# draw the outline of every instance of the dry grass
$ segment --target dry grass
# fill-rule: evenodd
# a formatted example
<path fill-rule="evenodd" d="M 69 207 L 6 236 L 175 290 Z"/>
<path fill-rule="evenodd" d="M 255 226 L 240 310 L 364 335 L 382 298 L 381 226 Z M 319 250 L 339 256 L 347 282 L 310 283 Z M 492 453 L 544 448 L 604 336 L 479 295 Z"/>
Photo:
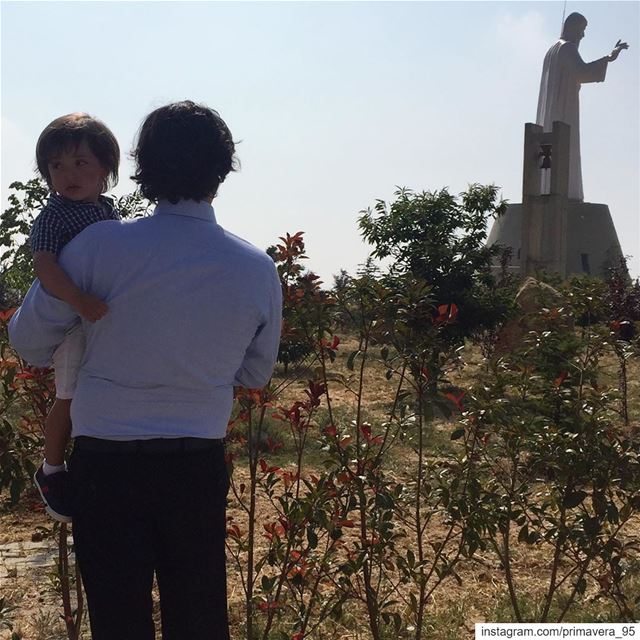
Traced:
<path fill-rule="evenodd" d="M 466 561 L 459 569 L 462 585 L 450 578 L 435 594 L 429 605 L 425 637 L 435 640 L 461 640 L 473 637 L 474 622 L 512 620 L 503 571 L 496 556 L 490 552 L 482 552 L 472 561 Z M 7 615 L 23 638 L 31 640 L 59 640 L 65 637 L 59 618 L 58 597 L 43 573 L 7 578 L 0 585 L 0 594 L 18 608 Z M 534 615 L 548 584 L 550 565 L 549 551 L 539 547 L 516 545 L 514 552 L 514 577 L 524 597 L 521 604 L 527 615 Z M 396 389 L 396 382 L 384 380 L 384 365 L 372 361 L 364 374 L 364 417 L 374 425 L 374 432 L 388 416 Z M 0 543 L 16 540 L 29 540 L 36 527 L 50 525 L 43 513 L 32 511 L 32 495 L 26 497 L 17 508 L 8 509 L 6 505 L 0 512 Z M 350 607 L 340 624 L 329 622 L 313 636 L 318 640 L 333 639 L 369 640 L 366 622 L 362 609 Z M 579 607 L 570 611 L 567 621 L 616 621 L 616 609 L 591 584 Z M 234 639 L 243 637 L 244 595 L 234 568 L 229 566 L 229 605 Z M 355 418 L 355 395 L 344 387 L 335 382 L 330 390 L 334 416 L 345 424 Z M 450 372 L 450 379 L 456 386 L 469 387 L 483 365 L 478 349 L 467 348 L 463 356 L 465 366 Z M 635 358 L 629 362 L 629 394 L 631 425 L 640 428 L 640 358 Z M 342 340 L 331 371 L 355 382 L 355 375 L 346 368 L 348 354 L 359 347 L 355 339 L 347 337 Z M 388 468 L 390 472 L 401 476 L 416 461 L 411 446 L 407 442 L 396 448 Z M 439 447 L 454 447 L 448 438 L 453 425 L 440 419 L 433 426 L 428 446 L 435 456 Z M 312 436 L 305 458 L 306 471 L 318 470 L 323 452 Z M 630 594 L 640 594 L 640 566 L 632 567 L 625 586 Z M 617 384 L 617 364 L 614 357 L 605 359 L 605 384 Z M 285 405 L 301 398 L 302 386 L 294 383 L 282 395 L 281 404 Z M 291 464 L 291 443 L 286 436 L 281 436 L 285 446 L 275 461 L 282 465 Z M 259 506 L 258 520 L 269 519 L 270 507 L 263 501 Z M 640 536 L 640 517 L 627 530 L 627 536 Z M 326 409 L 320 409 L 317 416 L 319 427 L 329 421 Z M 239 460 L 237 467 L 238 480 L 246 479 L 246 470 Z M 230 514 L 241 519 L 238 505 L 231 500 Z M 443 531 L 437 523 L 428 534 L 436 539 Z M 399 634 L 389 634 L 397 638 L 409 637 L 408 622 Z M 0 631 L 0 640 L 11 637 L 6 631 Z M 269 427 L 277 435 L 280 423 Z M 377 356 L 379 351 L 374 347 L 370 355 Z"/>

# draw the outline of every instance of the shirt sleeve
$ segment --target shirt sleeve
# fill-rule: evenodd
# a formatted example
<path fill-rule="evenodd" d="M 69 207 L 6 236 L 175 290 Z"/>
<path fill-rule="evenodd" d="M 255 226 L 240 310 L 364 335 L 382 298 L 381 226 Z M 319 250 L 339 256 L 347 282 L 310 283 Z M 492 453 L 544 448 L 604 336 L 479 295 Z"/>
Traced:
<path fill-rule="evenodd" d="M 273 372 L 277 358 L 279 346 L 282 321 L 282 297 L 281 286 L 275 265 L 272 264 L 269 281 L 267 287 L 269 294 L 266 309 L 265 320 L 258 328 L 255 335 L 245 353 L 242 365 L 235 376 L 234 385 L 252 389 L 262 388 L 267 384 Z"/>
<path fill-rule="evenodd" d="M 68 240 L 66 237 L 67 233 L 65 228 L 57 214 L 49 209 L 45 208 L 36 219 L 32 227 L 30 235 L 30 243 L 32 252 L 45 251 L 55 253 L 57 256 Z"/>
<path fill-rule="evenodd" d="M 9 327 L 9 341 L 24 360 L 34 366 L 42 367 L 51 365 L 51 358 L 56 348 L 64 339 L 67 332 L 80 321 L 79 315 L 72 306 L 48 294 L 39 281 L 35 280 L 25 297 L 20 307 L 10 320 Z M 91 278 L 94 247 L 88 239 L 79 237 L 66 245 L 60 256 L 60 265 L 78 287 L 87 291 Z"/>
<path fill-rule="evenodd" d="M 63 340 L 68 330 L 80 320 L 73 307 L 47 293 L 37 279 L 27 293 L 21 306 L 11 319 L 9 325 L 9 341 L 22 358 L 32 365 L 39 367 L 50 366 L 53 353 L 56 348 Z"/>

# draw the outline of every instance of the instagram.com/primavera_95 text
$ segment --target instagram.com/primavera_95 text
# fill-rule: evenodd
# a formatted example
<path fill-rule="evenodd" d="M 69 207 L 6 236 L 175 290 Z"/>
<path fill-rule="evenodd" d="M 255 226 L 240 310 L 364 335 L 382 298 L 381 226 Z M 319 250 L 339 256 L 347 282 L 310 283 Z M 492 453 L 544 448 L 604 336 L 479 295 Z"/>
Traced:
<path fill-rule="evenodd" d="M 476 623 L 475 628 L 475 640 L 498 638 L 506 639 L 515 638 L 564 639 L 568 640 L 579 639 L 599 638 L 615 640 L 640 640 L 640 623 Z"/>

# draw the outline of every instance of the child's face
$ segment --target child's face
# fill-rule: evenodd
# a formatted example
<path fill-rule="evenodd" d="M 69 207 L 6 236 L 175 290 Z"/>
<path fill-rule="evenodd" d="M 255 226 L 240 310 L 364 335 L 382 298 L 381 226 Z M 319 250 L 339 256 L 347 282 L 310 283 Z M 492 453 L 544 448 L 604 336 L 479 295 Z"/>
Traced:
<path fill-rule="evenodd" d="M 98 198 L 105 188 L 108 172 L 89 148 L 88 143 L 84 139 L 75 149 L 64 151 L 48 160 L 48 168 L 53 188 L 58 194 L 76 202 L 97 202 Z"/>

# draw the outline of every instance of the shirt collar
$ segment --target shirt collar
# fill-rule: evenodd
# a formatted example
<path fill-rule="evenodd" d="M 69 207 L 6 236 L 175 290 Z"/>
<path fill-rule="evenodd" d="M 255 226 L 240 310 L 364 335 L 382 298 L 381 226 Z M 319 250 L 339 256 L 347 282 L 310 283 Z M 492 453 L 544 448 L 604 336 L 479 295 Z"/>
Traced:
<path fill-rule="evenodd" d="M 160 200 L 156 206 L 153 215 L 178 215 L 196 218 L 216 223 L 214 210 L 210 203 L 203 201 L 197 201 L 183 199 L 174 204 L 166 200 Z"/>
<path fill-rule="evenodd" d="M 112 210 L 114 207 L 114 203 L 113 199 L 103 195 L 99 195 L 98 202 L 80 202 L 69 199 L 54 192 L 50 194 L 49 201 L 55 204 L 61 205 L 81 207 L 101 207 L 101 203 L 106 203 Z"/>

